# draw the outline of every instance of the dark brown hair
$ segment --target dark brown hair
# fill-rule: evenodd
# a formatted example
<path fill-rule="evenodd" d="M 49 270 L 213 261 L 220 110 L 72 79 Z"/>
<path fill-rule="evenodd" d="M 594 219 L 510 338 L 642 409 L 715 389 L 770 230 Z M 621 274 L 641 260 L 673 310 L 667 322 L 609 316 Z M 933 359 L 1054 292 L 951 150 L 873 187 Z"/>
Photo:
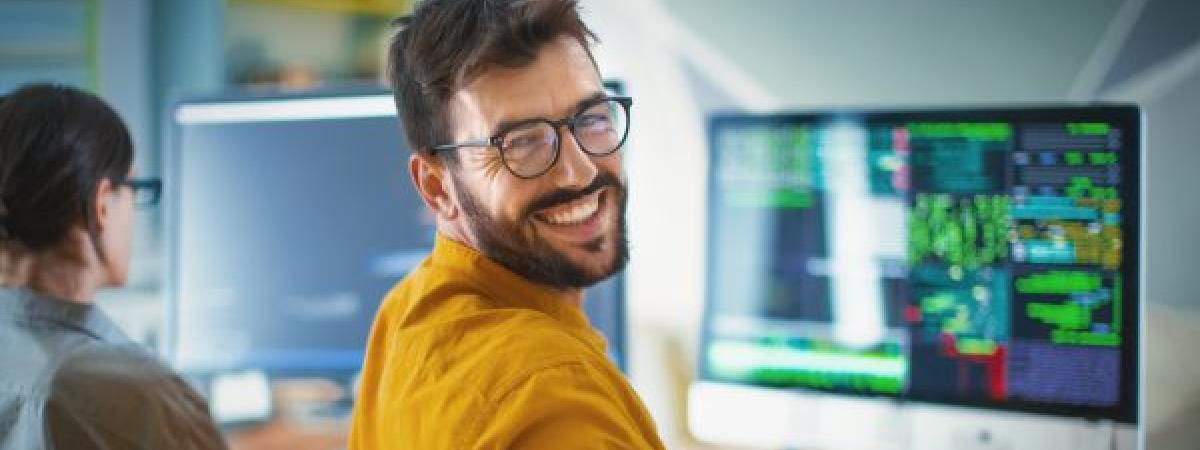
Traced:
<path fill-rule="evenodd" d="M 89 93 L 70 87 L 42 84 L 24 85 L 0 101 L 0 244 L 16 243 L 32 251 L 49 249 L 64 240 L 72 226 L 83 224 L 99 257 L 104 257 L 98 243 L 95 195 L 101 180 L 108 179 L 115 183 L 123 182 L 132 165 L 133 147 L 129 133 L 119 117 L 104 101 Z"/>
<path fill-rule="evenodd" d="M 397 110 L 412 150 L 427 152 L 435 145 L 448 144 L 452 136 L 453 118 L 447 108 L 451 96 L 487 69 L 495 67 L 517 68 L 531 64 L 543 46 L 562 36 L 574 38 L 591 54 L 590 46 L 596 37 L 581 20 L 576 0 L 426 0 L 418 5 L 413 14 L 394 21 L 399 28 L 389 47 L 388 68 Z M 452 156 L 456 152 L 442 152 Z"/>

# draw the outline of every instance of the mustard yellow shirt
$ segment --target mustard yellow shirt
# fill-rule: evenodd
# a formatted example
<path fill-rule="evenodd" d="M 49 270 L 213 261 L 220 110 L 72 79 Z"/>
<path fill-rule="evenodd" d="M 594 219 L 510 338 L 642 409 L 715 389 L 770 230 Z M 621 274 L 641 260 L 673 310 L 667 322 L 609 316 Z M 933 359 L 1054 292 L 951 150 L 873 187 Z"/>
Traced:
<path fill-rule="evenodd" d="M 636 393 L 606 355 L 606 342 L 589 324 L 581 308 L 554 291 L 527 281 L 468 247 L 439 235 L 432 254 L 385 297 L 372 328 L 348 445 L 351 450 L 404 449 L 430 450 L 523 449 L 663 449 L 652 421 Z"/>

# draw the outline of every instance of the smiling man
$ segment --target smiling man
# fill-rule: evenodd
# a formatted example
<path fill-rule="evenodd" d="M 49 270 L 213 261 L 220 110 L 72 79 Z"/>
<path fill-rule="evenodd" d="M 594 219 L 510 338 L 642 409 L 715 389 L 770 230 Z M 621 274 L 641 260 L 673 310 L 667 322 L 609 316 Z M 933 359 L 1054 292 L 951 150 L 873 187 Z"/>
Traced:
<path fill-rule="evenodd" d="M 590 47 L 594 37 L 580 18 L 574 0 L 430 0 L 420 4 L 412 17 L 403 19 L 388 54 L 397 107 L 412 149 L 408 170 L 414 185 L 436 218 L 438 233 L 433 253 L 385 297 L 371 334 L 350 436 L 350 449 L 662 449 L 654 424 L 635 392 L 607 357 L 605 340 L 589 325 L 582 309 L 582 289 L 621 271 L 627 259 L 624 212 L 626 196 L 621 150 L 627 136 L 632 99 L 606 95 Z"/>

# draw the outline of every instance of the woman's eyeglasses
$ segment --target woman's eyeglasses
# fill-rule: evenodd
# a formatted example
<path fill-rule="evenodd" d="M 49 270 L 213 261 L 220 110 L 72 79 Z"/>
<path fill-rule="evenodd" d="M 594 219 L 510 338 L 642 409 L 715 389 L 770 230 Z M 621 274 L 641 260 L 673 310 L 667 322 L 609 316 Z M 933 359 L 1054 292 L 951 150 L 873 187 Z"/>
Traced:
<path fill-rule="evenodd" d="M 159 178 L 129 178 L 118 184 L 128 186 L 133 190 L 135 205 L 140 208 L 152 207 L 158 204 L 161 198 L 162 188 L 162 180 Z"/>

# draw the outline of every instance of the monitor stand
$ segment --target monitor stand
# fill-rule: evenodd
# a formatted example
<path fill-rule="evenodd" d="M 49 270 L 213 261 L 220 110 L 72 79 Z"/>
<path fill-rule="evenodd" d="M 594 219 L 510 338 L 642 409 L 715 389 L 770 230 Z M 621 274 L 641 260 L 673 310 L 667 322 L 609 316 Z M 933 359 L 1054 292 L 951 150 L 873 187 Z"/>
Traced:
<path fill-rule="evenodd" d="M 692 385 L 689 394 L 688 422 L 691 433 L 703 442 L 769 448 L 859 450 L 906 450 L 909 430 L 898 403 L 890 400 L 860 398 L 802 391 L 786 391 L 720 383 L 700 382 Z"/>
<path fill-rule="evenodd" d="M 773 448 L 829 450 L 1013 450 L 1033 448 L 1040 449 L 1133 450 L 1137 448 L 1137 432 L 1133 425 L 1002 411 L 912 403 L 902 403 L 887 399 L 826 394 L 801 391 L 786 391 L 710 382 L 692 384 L 689 394 L 689 429 L 700 440 L 713 443 Z"/>
<path fill-rule="evenodd" d="M 1065 418 L 1015 412 L 923 404 L 910 404 L 905 407 L 910 429 L 910 448 L 928 450 L 1011 450 L 1031 448 L 1105 450 L 1134 450 L 1137 446 L 1136 428 L 1132 425 L 1075 418 Z"/>

